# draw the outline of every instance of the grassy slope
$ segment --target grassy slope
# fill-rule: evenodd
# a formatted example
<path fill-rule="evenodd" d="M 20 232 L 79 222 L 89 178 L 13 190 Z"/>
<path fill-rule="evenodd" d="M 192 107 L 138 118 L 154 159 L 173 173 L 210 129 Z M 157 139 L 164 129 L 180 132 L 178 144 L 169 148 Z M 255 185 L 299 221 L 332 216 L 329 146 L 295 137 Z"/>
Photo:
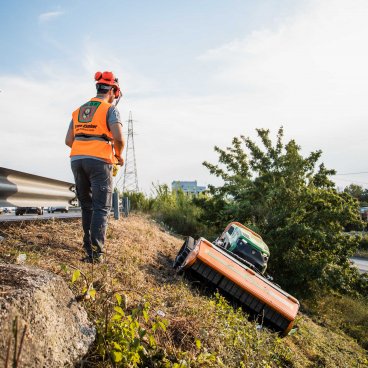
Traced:
<path fill-rule="evenodd" d="M 218 358 L 213 366 L 240 367 L 242 361 L 245 367 L 275 367 L 279 366 L 296 367 L 358 367 L 368 366 L 367 353 L 353 340 L 337 329 L 333 330 L 318 325 L 302 314 L 298 318 L 297 325 L 299 329 L 296 333 L 283 339 L 265 329 L 258 332 L 254 323 L 248 321 L 242 311 L 235 311 L 220 300 L 216 302 L 214 297 L 202 288 L 189 283 L 171 269 L 172 262 L 183 240 L 166 232 L 150 219 L 133 214 L 127 219 L 118 221 L 110 220 L 107 244 L 107 265 L 93 266 L 79 262 L 83 254 L 81 247 L 82 234 L 79 221 L 67 222 L 51 221 L 40 224 L 4 225 L 0 230 L 0 234 L 6 238 L 0 243 L 0 262 L 14 263 L 19 252 L 27 254 L 27 263 L 58 273 L 70 281 L 70 276 L 61 271 L 60 263 L 74 266 L 90 277 L 93 271 L 93 278 L 102 289 L 112 287 L 124 290 L 128 306 L 133 306 L 141 300 L 143 296 L 151 302 L 152 311 L 162 310 L 170 324 L 164 338 L 159 339 L 159 343 L 169 356 L 176 357 L 185 351 L 192 360 L 191 366 L 209 366 L 209 363 L 200 363 L 198 347 L 195 342 L 196 338 L 201 341 L 201 352 L 209 352 Z M 99 305 L 98 297 L 96 302 L 86 302 L 86 306 L 92 315 L 96 315 Z M 97 362 L 96 366 L 108 366 Z"/>

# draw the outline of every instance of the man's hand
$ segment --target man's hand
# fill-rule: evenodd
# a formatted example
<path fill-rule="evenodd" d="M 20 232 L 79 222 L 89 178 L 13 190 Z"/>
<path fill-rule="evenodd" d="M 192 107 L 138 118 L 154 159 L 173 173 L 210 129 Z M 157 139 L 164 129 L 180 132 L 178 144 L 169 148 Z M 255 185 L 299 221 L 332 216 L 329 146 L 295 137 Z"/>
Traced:
<path fill-rule="evenodd" d="M 123 166 L 124 162 L 124 160 L 122 156 L 115 155 L 115 156 L 118 161 L 118 165 Z"/>
<path fill-rule="evenodd" d="M 114 124 L 111 126 L 111 130 L 114 140 L 114 144 L 113 142 L 115 155 L 118 161 L 118 164 L 122 166 L 124 164 L 124 160 L 122 156 L 125 144 L 122 130 L 122 126 L 119 122 L 119 124 Z"/>

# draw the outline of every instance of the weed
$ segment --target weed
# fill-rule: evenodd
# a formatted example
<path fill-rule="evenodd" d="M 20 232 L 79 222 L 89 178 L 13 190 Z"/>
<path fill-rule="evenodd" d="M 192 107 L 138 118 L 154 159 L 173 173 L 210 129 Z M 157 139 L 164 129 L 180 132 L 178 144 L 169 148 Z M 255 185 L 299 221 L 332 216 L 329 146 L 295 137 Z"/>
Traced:
<path fill-rule="evenodd" d="M 319 300 L 314 304 L 307 302 L 305 304 L 308 312 L 312 313 L 312 318 L 324 325 L 335 330 L 341 330 L 357 340 L 362 347 L 368 350 L 368 315 L 367 302 L 364 298 L 354 299 L 350 297 L 339 295 L 331 295 Z"/>

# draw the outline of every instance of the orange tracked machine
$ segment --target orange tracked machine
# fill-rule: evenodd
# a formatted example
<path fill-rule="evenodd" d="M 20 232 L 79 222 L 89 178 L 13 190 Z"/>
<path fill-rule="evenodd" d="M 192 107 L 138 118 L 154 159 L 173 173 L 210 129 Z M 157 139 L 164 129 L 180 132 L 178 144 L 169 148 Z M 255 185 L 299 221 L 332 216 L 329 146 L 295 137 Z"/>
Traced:
<path fill-rule="evenodd" d="M 269 251 L 261 236 L 237 222 L 231 222 L 220 236 L 213 244 L 204 238 L 200 238 L 196 241 L 189 236 L 181 248 L 172 266 L 178 271 L 190 272 L 210 283 L 242 304 L 252 314 L 257 316 L 264 324 L 272 327 L 286 335 L 291 330 L 299 308 L 299 303 L 297 299 L 287 293 L 262 274 L 266 269 Z"/>

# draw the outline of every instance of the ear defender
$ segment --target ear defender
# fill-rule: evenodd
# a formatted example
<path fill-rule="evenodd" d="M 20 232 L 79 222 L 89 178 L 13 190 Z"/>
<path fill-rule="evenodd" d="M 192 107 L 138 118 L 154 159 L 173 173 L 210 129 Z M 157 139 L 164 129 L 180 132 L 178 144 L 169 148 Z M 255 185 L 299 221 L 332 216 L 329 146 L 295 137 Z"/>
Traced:
<path fill-rule="evenodd" d="M 102 75 L 102 73 L 98 71 L 98 72 L 95 73 L 95 81 L 97 81 L 101 79 Z"/>
<path fill-rule="evenodd" d="M 115 99 L 118 99 L 120 95 L 121 94 L 120 89 L 116 88 L 114 88 L 114 95 Z"/>
<path fill-rule="evenodd" d="M 115 99 L 117 99 L 122 96 L 121 91 L 119 85 L 118 78 L 114 78 L 115 85 L 116 87 L 114 89 L 114 93 Z"/>

